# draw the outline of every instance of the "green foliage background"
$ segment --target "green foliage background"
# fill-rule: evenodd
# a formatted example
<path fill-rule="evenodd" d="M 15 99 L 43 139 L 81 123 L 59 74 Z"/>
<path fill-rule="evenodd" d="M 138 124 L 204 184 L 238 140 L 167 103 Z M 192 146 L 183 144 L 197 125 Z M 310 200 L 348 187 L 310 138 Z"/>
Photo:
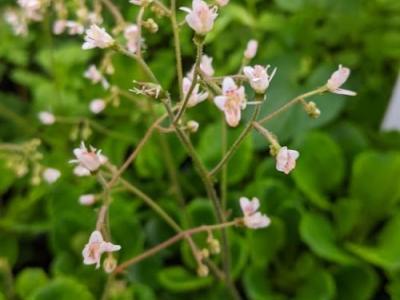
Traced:
<path fill-rule="evenodd" d="M 396 133 L 381 134 L 378 130 L 399 68 L 400 48 L 400 2 L 396 0 L 233 0 L 221 11 L 215 29 L 207 38 L 206 53 L 213 56 L 218 75 L 231 74 L 238 68 L 247 41 L 251 38 L 260 40 L 260 50 L 255 62 L 279 67 L 270 89 L 263 115 L 274 110 L 294 96 L 324 83 L 340 62 L 354 71 L 347 86 L 358 92 L 358 97 L 348 98 L 332 95 L 314 98 L 323 113 L 318 120 L 309 120 L 299 105 L 267 125 L 284 143 L 302 152 L 296 170 L 288 177 L 276 172 L 265 141 L 257 135 L 247 139 L 229 165 L 228 205 L 233 217 L 239 215 L 238 198 L 243 195 L 260 197 L 262 211 L 272 217 L 272 226 L 258 231 L 236 229 L 229 232 L 234 278 L 242 294 L 251 300 L 329 300 L 400 299 L 400 135 Z M 110 107 L 100 116 L 93 117 L 88 110 L 88 101 L 105 93 L 100 87 L 91 85 L 82 75 L 87 66 L 98 61 L 99 51 L 81 51 L 81 38 L 55 37 L 50 33 L 51 21 L 50 17 L 42 23 L 34 24 L 27 38 L 14 37 L 8 26 L 0 22 L 0 137 L 3 142 L 20 143 L 37 136 L 42 140 L 43 164 L 62 170 L 62 178 L 52 186 L 44 184 L 34 187 L 29 184 L 29 177 L 18 178 L 6 167 L 7 155 L 0 160 L 0 299 L 12 298 L 34 300 L 61 299 L 99 300 L 107 277 L 101 272 L 82 264 L 81 251 L 95 225 L 95 210 L 78 205 L 78 195 L 101 191 L 94 180 L 74 177 L 68 161 L 82 136 L 73 136 L 75 125 L 59 124 L 49 127 L 38 124 L 38 111 L 52 109 L 58 116 L 91 118 L 111 131 L 106 134 L 94 129 L 87 141 L 102 149 L 113 163 L 120 165 L 153 119 L 143 106 L 122 99 L 119 108 Z M 198 278 L 187 246 L 181 243 L 129 269 L 127 280 L 112 287 L 112 299 L 213 299 L 230 298 L 223 286 L 212 278 Z M 182 210 L 173 193 L 157 138 L 152 139 L 126 174 L 126 178 L 140 186 L 179 221 L 188 227 L 214 222 L 211 207 L 199 180 L 185 154 L 172 134 L 168 136 L 187 204 L 185 209 L 190 218 L 185 224 Z M 139 200 L 128 194 L 115 194 L 110 214 L 114 242 L 123 246 L 118 259 L 122 261 L 172 236 L 173 232 Z M 210 168 L 220 159 L 220 112 L 211 104 L 202 104 L 189 111 L 190 117 L 200 122 L 200 131 L 192 136 L 199 153 Z M 159 20 L 160 32 L 155 35 L 146 34 L 147 56 L 155 73 L 162 79 L 163 86 L 176 92 L 173 49 L 170 29 L 166 20 Z M 144 78 L 135 63 L 115 54 L 113 61 L 117 72 L 110 79 L 112 83 L 127 89 L 132 86 L 132 80 Z M 193 61 L 192 32 L 186 28 L 182 33 L 185 70 L 189 70 Z M 126 18 L 133 20 L 137 9 L 123 0 L 114 2 L 123 7 Z M 240 130 L 229 130 L 229 137 L 232 141 Z M 2 8 L 15 1 L 1 1 Z M 180 7 L 188 2 L 178 1 Z"/>

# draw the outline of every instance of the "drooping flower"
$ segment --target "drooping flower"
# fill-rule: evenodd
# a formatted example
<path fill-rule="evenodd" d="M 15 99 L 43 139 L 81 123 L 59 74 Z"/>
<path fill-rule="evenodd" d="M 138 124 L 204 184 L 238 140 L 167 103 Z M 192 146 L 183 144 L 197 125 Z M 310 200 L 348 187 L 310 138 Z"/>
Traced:
<path fill-rule="evenodd" d="M 285 146 L 280 148 L 276 158 L 276 169 L 286 174 L 288 174 L 295 168 L 296 164 L 296 160 L 297 160 L 299 156 L 299 152 L 295 150 L 291 150 L 289 149 Z"/>
<path fill-rule="evenodd" d="M 106 252 L 113 252 L 121 250 L 121 246 L 113 244 L 109 242 L 105 242 L 100 231 L 96 231 L 92 232 L 91 237 L 90 235 L 89 241 L 85 246 L 82 252 L 82 255 L 84 259 L 83 263 L 86 265 L 96 264 L 96 268 L 99 268 L 100 266 L 101 255 Z"/>
<path fill-rule="evenodd" d="M 41 111 L 43 112 L 39 112 L 38 117 L 41 123 L 45 125 L 50 125 L 54 124 L 56 120 L 55 116 L 51 113 L 46 111 Z"/>
<path fill-rule="evenodd" d="M 85 71 L 84 76 L 86 78 L 90 80 L 91 80 L 92 84 L 98 84 L 100 81 L 104 89 L 108 89 L 109 88 L 109 84 L 108 82 L 103 75 L 97 68 L 95 65 L 90 65 L 88 69 Z"/>
<path fill-rule="evenodd" d="M 249 60 L 253 59 L 256 56 L 258 48 L 258 41 L 254 40 L 250 40 L 247 45 L 247 47 L 244 53 L 244 57 Z"/>
<path fill-rule="evenodd" d="M 196 84 L 189 98 L 187 106 L 192 107 L 203 101 L 207 99 L 208 95 L 208 93 L 206 92 L 202 92 L 204 93 L 199 92 L 199 84 Z M 188 78 L 185 77 L 183 80 L 183 91 L 184 97 L 186 97 L 190 90 L 191 84 L 192 86 L 192 81 Z"/>
<path fill-rule="evenodd" d="M 134 24 L 127 26 L 124 31 L 124 36 L 127 41 L 127 47 L 129 52 L 135 53 L 138 51 L 138 47 L 140 47 L 140 43 L 139 38 L 140 40 L 140 34 L 138 26 Z"/>
<path fill-rule="evenodd" d="M 187 7 L 183 7 L 180 9 L 188 13 L 185 19 L 188 24 L 197 34 L 201 35 L 205 35 L 212 30 L 216 17 L 218 16 L 217 11 L 217 7 L 209 7 L 204 1 L 200 0 L 193 0 L 192 5 L 192 9 Z"/>
<path fill-rule="evenodd" d="M 252 88 L 259 94 L 264 94 L 275 74 L 277 69 L 275 68 L 272 72 L 271 74 L 268 74 L 269 65 L 265 67 L 258 65 L 257 65 L 253 67 L 248 66 L 244 67 L 243 71 L 249 82 Z"/>
<path fill-rule="evenodd" d="M 260 204 L 258 198 L 253 197 L 251 201 L 247 198 L 245 197 L 241 197 L 239 201 L 240 201 L 241 210 L 242 210 L 244 216 L 243 220 L 246 227 L 256 229 L 265 227 L 269 226 L 270 222 L 270 220 L 267 215 L 264 215 L 257 211 L 259 210 Z"/>
<path fill-rule="evenodd" d="M 95 99 L 91 101 L 89 105 L 90 111 L 95 114 L 98 114 L 104 110 L 106 106 L 106 102 L 102 99 Z"/>
<path fill-rule="evenodd" d="M 91 147 L 90 148 L 90 152 L 85 145 L 83 141 L 80 146 L 80 148 L 75 148 L 73 152 L 76 158 L 75 160 L 71 160 L 70 162 L 72 163 L 76 163 L 80 166 L 84 168 L 85 168 L 91 172 L 97 171 L 101 166 L 107 162 L 107 158 L 103 155 L 101 154 L 101 150 L 96 150 L 95 148 Z"/>
<path fill-rule="evenodd" d="M 59 170 L 52 168 L 46 168 L 43 173 L 42 175 L 44 180 L 48 183 L 51 184 L 57 181 L 61 175 L 61 173 Z"/>
<path fill-rule="evenodd" d="M 215 103 L 220 110 L 224 112 L 226 121 L 230 127 L 235 127 L 239 124 L 241 117 L 241 112 L 246 106 L 245 90 L 243 86 L 238 87 L 234 81 L 231 77 L 226 77 L 223 82 L 223 95 L 215 97 L 214 100 Z"/>
<path fill-rule="evenodd" d="M 347 80 L 350 75 L 351 72 L 349 68 L 343 67 L 342 66 L 340 64 L 338 70 L 333 73 L 328 81 L 326 85 L 329 91 L 333 93 L 350 96 L 354 96 L 357 94 L 353 91 L 339 88 L 347 81 Z"/>
<path fill-rule="evenodd" d="M 86 195 L 81 195 L 79 198 L 79 203 L 84 206 L 89 206 L 93 205 L 96 201 L 96 199 L 95 195 L 91 194 L 84 194 Z"/>
<path fill-rule="evenodd" d="M 89 29 L 86 30 L 86 34 L 84 38 L 85 40 L 84 44 L 82 45 L 82 49 L 86 50 L 96 48 L 102 48 L 102 49 L 110 47 L 114 44 L 114 39 L 108 34 L 104 28 L 100 28 L 100 27 L 94 24 L 92 24 Z"/>

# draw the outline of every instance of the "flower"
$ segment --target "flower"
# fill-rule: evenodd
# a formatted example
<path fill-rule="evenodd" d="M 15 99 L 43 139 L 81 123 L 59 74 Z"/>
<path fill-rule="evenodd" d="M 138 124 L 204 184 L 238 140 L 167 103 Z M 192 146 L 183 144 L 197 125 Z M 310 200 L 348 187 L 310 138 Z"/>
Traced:
<path fill-rule="evenodd" d="M 218 6 L 219 5 L 221 7 L 226 6 L 229 2 L 229 0 L 215 0 Z"/>
<path fill-rule="evenodd" d="M 91 112 L 95 114 L 98 114 L 104 110 L 106 106 L 106 102 L 102 99 L 95 99 L 91 101 L 89 107 Z"/>
<path fill-rule="evenodd" d="M 56 120 L 55 116 L 51 113 L 46 111 L 41 111 L 43 112 L 39 112 L 38 117 L 41 123 L 45 125 L 50 125 L 54 124 Z"/>
<path fill-rule="evenodd" d="M 113 244 L 109 242 L 105 242 L 100 232 L 96 230 L 90 235 L 89 242 L 85 246 L 82 252 L 82 255 L 84 259 L 83 263 L 86 265 L 96 264 L 96 268 L 99 268 L 100 264 L 101 255 L 105 252 L 113 252 L 121 250 L 121 246 Z"/>
<path fill-rule="evenodd" d="M 244 57 L 249 60 L 253 59 L 256 56 L 258 48 L 258 41 L 254 40 L 250 40 L 247 45 L 247 47 L 244 53 Z"/>
<path fill-rule="evenodd" d="M 95 65 L 90 65 L 88 69 L 85 71 L 84 76 L 86 78 L 90 80 L 91 80 L 92 84 L 96 84 L 100 82 L 101 82 L 104 89 L 108 89 L 109 88 L 109 84 L 102 74 L 97 68 Z"/>
<path fill-rule="evenodd" d="M 85 206 L 89 206 L 93 205 L 96 201 L 96 199 L 95 195 L 91 194 L 84 194 L 86 195 L 81 195 L 79 198 L 79 202 L 80 204 Z"/>
<path fill-rule="evenodd" d="M 124 35 L 125 39 L 126 37 L 127 43 L 127 47 L 129 52 L 136 53 L 138 49 L 139 46 L 140 48 L 140 34 L 138 26 L 134 24 L 133 24 L 126 27 L 125 26 Z"/>
<path fill-rule="evenodd" d="M 200 68 L 203 73 L 208 76 L 213 76 L 215 72 L 213 67 L 212 64 L 213 58 L 206 55 L 202 55 L 201 61 L 200 64 Z"/>
<path fill-rule="evenodd" d="M 90 171 L 84 167 L 83 167 L 79 165 L 75 167 L 73 171 L 74 174 L 79 177 L 87 176 L 91 175 Z"/>
<path fill-rule="evenodd" d="M 209 7 L 204 1 L 200 0 L 193 0 L 192 5 L 192 9 L 185 7 L 183 7 L 180 9 L 188 13 L 185 19 L 188 24 L 196 33 L 200 35 L 204 35 L 211 31 L 214 25 L 214 21 L 218 15 L 216 12 L 218 7 Z"/>
<path fill-rule="evenodd" d="M 351 73 L 350 69 L 346 68 L 347 67 L 342 67 L 340 64 L 338 70 L 333 73 L 330 78 L 327 82 L 326 85 L 329 91 L 333 93 L 351 96 L 355 96 L 357 94 L 353 91 L 347 90 L 339 88 L 347 81 L 347 80 Z"/>
<path fill-rule="evenodd" d="M 91 147 L 89 152 L 85 145 L 83 141 L 80 146 L 80 148 L 76 148 L 73 152 L 77 159 L 69 161 L 71 162 L 69 163 L 76 163 L 80 166 L 87 169 L 88 171 L 93 172 L 99 169 L 103 164 L 107 162 L 107 158 L 103 155 L 101 154 L 101 150 L 96 150 L 95 148 Z"/>
<path fill-rule="evenodd" d="M 296 164 L 296 160 L 297 160 L 299 156 L 299 152 L 295 150 L 291 150 L 289 149 L 285 146 L 280 148 L 276 158 L 276 170 L 286 173 L 284 174 L 288 174 L 295 168 Z"/>
<path fill-rule="evenodd" d="M 275 74 L 277 69 L 275 68 L 272 72 L 271 74 L 268 74 L 269 65 L 265 67 L 258 65 L 257 65 L 253 67 L 248 66 L 244 67 L 243 71 L 249 82 L 252 88 L 259 94 L 264 94 Z"/>
<path fill-rule="evenodd" d="M 57 181 L 60 176 L 61 176 L 61 172 L 59 170 L 52 168 L 46 168 L 43 173 L 42 176 L 45 181 L 50 184 L 51 184 Z"/>
<path fill-rule="evenodd" d="M 7 23 L 11 26 L 14 33 L 16 35 L 26 36 L 28 32 L 27 24 L 25 19 L 22 14 L 18 13 L 16 10 L 8 9 L 7 9 L 4 14 L 4 18 Z"/>
<path fill-rule="evenodd" d="M 205 92 L 201 93 L 199 91 L 199 84 L 196 84 L 189 98 L 187 106 L 192 107 L 203 101 L 207 99 L 209 93 Z M 188 93 L 189 93 L 192 82 L 189 78 L 185 77 L 183 80 L 183 92 L 185 99 Z"/>
<path fill-rule="evenodd" d="M 260 206 L 259 199 L 254 197 L 253 197 L 251 201 L 247 198 L 245 197 L 241 197 L 239 201 L 240 201 L 241 210 L 242 210 L 244 216 L 243 220 L 246 227 L 256 229 L 265 227 L 269 226 L 270 222 L 270 219 L 266 216 L 268 215 L 264 215 L 257 211 L 258 210 Z"/>
<path fill-rule="evenodd" d="M 192 133 L 193 133 L 197 132 L 199 127 L 199 123 L 193 120 L 191 120 L 187 122 L 187 126 L 186 124 L 188 130 Z"/>
<path fill-rule="evenodd" d="M 77 22 L 73 21 L 67 21 L 66 26 L 68 29 L 68 34 L 71 35 L 79 35 L 84 33 L 84 29 L 83 25 Z"/>
<path fill-rule="evenodd" d="M 94 24 L 92 24 L 89 29 L 86 30 L 86 34 L 84 38 L 85 40 L 84 44 L 82 45 L 82 49 L 86 50 L 96 48 L 107 48 L 113 45 L 114 43 L 114 39 L 108 34 L 104 28 L 100 28 L 100 27 Z"/>
<path fill-rule="evenodd" d="M 38 21 L 42 20 L 43 16 L 41 11 L 43 7 L 44 2 L 39 0 L 17 0 L 18 4 L 21 8 L 26 18 L 31 20 Z"/>
<path fill-rule="evenodd" d="M 215 97 L 214 101 L 218 108 L 225 113 L 225 117 L 227 122 L 230 127 L 235 127 L 239 124 L 241 117 L 241 110 L 246 107 L 246 101 L 244 88 L 243 86 L 239 87 L 235 84 L 234 80 L 230 77 L 226 77 L 223 81 L 223 95 Z"/>
<path fill-rule="evenodd" d="M 53 25 L 53 33 L 57 35 L 62 34 L 66 28 L 67 26 L 67 21 L 65 20 L 59 19 L 61 20 L 56 20 Z"/>

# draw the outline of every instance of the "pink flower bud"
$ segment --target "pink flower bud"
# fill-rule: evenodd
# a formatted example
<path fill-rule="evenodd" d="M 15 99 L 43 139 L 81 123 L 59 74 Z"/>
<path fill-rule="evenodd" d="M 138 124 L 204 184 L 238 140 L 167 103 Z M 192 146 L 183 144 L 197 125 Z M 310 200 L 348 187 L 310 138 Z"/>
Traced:
<path fill-rule="evenodd" d="M 89 206 L 93 205 L 96 201 L 96 199 L 95 195 L 91 194 L 84 194 L 86 195 L 81 195 L 79 198 L 79 203 L 84 206 Z"/>
<path fill-rule="evenodd" d="M 61 175 L 61 173 L 59 170 L 52 168 L 46 168 L 43 173 L 42 175 L 44 180 L 48 183 L 51 184 L 57 181 Z"/>
<path fill-rule="evenodd" d="M 40 112 L 38 116 L 41 123 L 45 125 L 50 125 L 54 124 L 56 120 L 55 116 L 52 113 L 44 111 L 42 112 Z"/>
<path fill-rule="evenodd" d="M 250 40 L 247 45 L 247 47 L 244 53 L 244 57 L 249 60 L 253 59 L 256 56 L 258 48 L 258 41 L 254 40 Z"/>
<path fill-rule="evenodd" d="M 105 101 L 101 99 L 95 99 L 91 101 L 89 107 L 91 112 L 95 114 L 99 114 L 101 112 L 105 109 L 106 105 Z"/>
<path fill-rule="evenodd" d="M 295 168 L 296 164 L 296 160 L 297 160 L 299 156 L 299 152 L 295 150 L 291 150 L 286 147 L 281 147 L 277 155 L 276 160 L 276 170 L 286 173 L 284 174 L 288 174 Z"/>

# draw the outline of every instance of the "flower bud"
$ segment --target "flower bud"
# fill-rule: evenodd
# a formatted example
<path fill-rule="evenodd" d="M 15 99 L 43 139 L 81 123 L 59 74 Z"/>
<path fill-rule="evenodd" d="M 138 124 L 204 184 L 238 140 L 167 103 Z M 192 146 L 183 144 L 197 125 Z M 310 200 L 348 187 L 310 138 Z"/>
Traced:
<path fill-rule="evenodd" d="M 187 122 L 187 128 L 190 132 L 194 133 L 198 131 L 199 125 L 199 123 L 195 121 L 191 120 Z"/>
<path fill-rule="evenodd" d="M 219 241 L 218 240 L 211 237 L 207 239 L 208 244 L 210 249 L 210 252 L 213 254 L 219 254 L 221 250 Z"/>
<path fill-rule="evenodd" d="M 312 118 L 318 118 L 320 116 L 321 112 L 316 105 L 316 103 L 311 101 L 309 102 L 304 104 L 305 111 L 306 111 L 308 115 Z"/>
<path fill-rule="evenodd" d="M 159 27 L 157 23 L 151 18 L 150 18 L 145 21 L 142 22 L 143 27 L 150 31 L 152 33 L 156 33 L 158 31 Z"/>
<path fill-rule="evenodd" d="M 256 56 L 258 48 L 258 42 L 255 40 L 250 40 L 247 45 L 247 47 L 244 53 L 244 57 L 249 60 L 253 59 Z"/>
<path fill-rule="evenodd" d="M 201 264 L 198 266 L 197 273 L 199 277 L 204 277 L 208 276 L 209 272 L 209 270 L 207 266 L 203 264 Z"/>
<path fill-rule="evenodd" d="M 110 255 L 104 260 L 103 264 L 103 268 L 105 272 L 109 274 L 113 272 L 115 269 L 117 265 L 117 262 L 115 258 L 111 255 Z"/>

